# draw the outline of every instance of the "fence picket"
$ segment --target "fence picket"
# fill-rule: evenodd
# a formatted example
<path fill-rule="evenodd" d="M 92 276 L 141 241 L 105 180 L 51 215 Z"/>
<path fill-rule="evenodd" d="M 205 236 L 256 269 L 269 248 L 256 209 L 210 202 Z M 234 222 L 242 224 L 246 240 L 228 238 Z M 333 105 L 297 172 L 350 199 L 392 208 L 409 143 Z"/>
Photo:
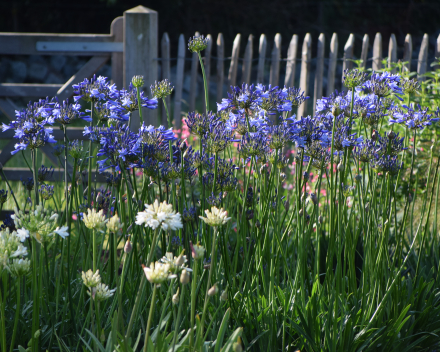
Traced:
<path fill-rule="evenodd" d="M 170 79 L 171 72 L 170 67 L 170 42 L 169 38 L 168 33 L 164 32 L 161 42 L 161 52 L 162 58 L 161 56 L 162 72 L 162 79 Z M 162 126 L 168 126 L 167 117 L 166 112 L 164 108 L 162 108 Z M 169 110 L 171 107 L 170 100 L 171 102 L 170 96 L 166 96 L 166 103 Z"/>
<path fill-rule="evenodd" d="M 425 33 L 423 37 L 422 41 L 418 58 L 418 62 L 417 69 L 418 79 L 421 83 L 423 81 L 427 78 L 422 76 L 427 72 L 427 69 L 428 48 L 429 42 L 429 38 L 428 34 Z"/>
<path fill-rule="evenodd" d="M 352 69 L 353 63 L 351 60 L 353 59 L 354 43 L 354 35 L 350 34 L 348 39 L 344 47 L 343 67 L 342 74 L 342 80 L 343 82 L 344 72 L 347 69 Z M 342 83 L 342 89 L 344 88 Z"/>
<path fill-rule="evenodd" d="M 185 39 L 183 34 L 180 34 L 178 44 L 178 55 L 177 59 L 176 80 L 174 83 L 175 88 L 174 89 L 174 125 L 176 129 L 180 129 L 182 125 L 182 97 L 184 74 L 185 61 L 186 49 L 186 44 Z"/>
<path fill-rule="evenodd" d="M 228 85 L 231 86 L 235 86 L 236 84 L 238 65 L 239 51 L 240 47 L 241 35 L 240 33 L 236 35 L 236 36 L 233 43 L 233 47 L 232 51 L 231 60 L 228 77 Z"/>
<path fill-rule="evenodd" d="M 315 74 L 314 93 L 313 110 L 313 114 L 315 114 L 316 104 L 317 100 L 322 97 L 323 77 L 324 68 L 325 46 L 325 37 L 324 33 L 321 33 L 318 39 L 317 54 L 316 69 Z"/>
<path fill-rule="evenodd" d="M 435 61 L 438 62 L 438 60 L 436 59 L 440 58 L 440 34 L 437 38 L 435 48 Z M 433 68 L 434 69 L 436 70 L 440 68 L 440 65 L 434 65 Z"/>
<path fill-rule="evenodd" d="M 410 72 L 411 72 L 412 50 L 413 51 L 412 39 L 411 34 L 407 34 L 405 38 L 404 47 L 403 63 L 404 62 L 408 62 L 403 66 L 405 66 L 409 73 Z"/>
<path fill-rule="evenodd" d="M 285 78 L 285 82 L 284 83 L 286 87 L 293 87 L 294 85 L 296 66 L 296 61 L 298 42 L 298 36 L 294 33 L 290 42 L 287 55 L 286 72 Z"/>
<path fill-rule="evenodd" d="M 311 61 L 311 50 L 312 38 L 310 34 L 311 33 L 307 33 L 304 39 L 302 50 L 301 74 L 300 77 L 300 87 L 303 92 L 304 90 L 304 95 L 307 96 L 309 88 L 309 81 Z M 298 111 L 298 116 L 304 116 L 307 112 L 307 99 L 304 103 L 299 106 Z"/>
<path fill-rule="evenodd" d="M 259 48 L 259 57 L 258 62 L 257 79 L 257 83 L 261 83 L 264 84 L 264 72 L 265 60 L 267 45 L 267 40 L 265 34 L 260 35 Z"/>
<path fill-rule="evenodd" d="M 218 34 L 216 45 L 217 43 L 217 97 L 216 101 L 221 102 L 223 95 L 224 73 L 224 42 L 222 33 Z"/>
<path fill-rule="evenodd" d="M 382 62 L 381 64 L 382 56 L 382 38 L 381 33 L 377 32 L 373 44 L 373 64 L 372 66 L 373 70 L 380 70 L 382 67 Z"/>
<path fill-rule="evenodd" d="M 338 37 L 336 33 L 333 33 L 330 45 L 329 62 L 328 72 L 327 87 L 327 96 L 328 96 L 333 93 L 335 84 L 335 77 L 337 60 L 338 44 Z"/>
<path fill-rule="evenodd" d="M 246 46 L 243 65 L 242 82 L 247 83 L 245 84 L 250 84 L 251 76 L 252 65 L 253 45 L 253 36 L 251 33 L 248 38 L 248 41 Z"/>
<path fill-rule="evenodd" d="M 123 53 L 119 52 L 115 52 L 111 54 L 112 79 L 112 83 L 116 84 L 117 87 L 123 87 Z M 112 21 L 110 34 L 114 37 L 114 42 L 123 42 L 124 33 L 123 32 L 124 22 L 123 16 L 119 16 Z"/>
<path fill-rule="evenodd" d="M 208 42 L 207 47 L 204 52 L 205 56 L 204 55 L 204 60 L 205 72 L 208 90 L 208 100 L 209 98 L 209 90 L 210 82 L 211 62 L 212 42 L 212 38 L 211 33 L 207 35 Z M 206 107 L 205 96 L 203 93 L 204 108 L 206 111 Z"/>
<path fill-rule="evenodd" d="M 271 60 L 270 75 L 270 79 L 269 81 L 272 86 L 278 86 L 279 82 L 280 61 L 281 53 L 281 34 L 277 33 L 275 36 L 274 41 L 274 46 L 272 51 Z"/>
<path fill-rule="evenodd" d="M 363 38 L 362 46 L 362 50 L 360 59 L 362 60 L 361 65 L 362 69 L 366 69 L 368 56 L 369 44 L 369 38 L 368 34 L 365 34 Z"/>
<path fill-rule="evenodd" d="M 392 67 L 392 63 L 396 63 L 397 61 L 397 43 L 396 38 L 394 34 L 391 34 L 389 43 L 388 52 L 388 68 L 390 68 Z M 396 71 L 395 67 L 392 71 L 392 73 L 395 73 Z"/>

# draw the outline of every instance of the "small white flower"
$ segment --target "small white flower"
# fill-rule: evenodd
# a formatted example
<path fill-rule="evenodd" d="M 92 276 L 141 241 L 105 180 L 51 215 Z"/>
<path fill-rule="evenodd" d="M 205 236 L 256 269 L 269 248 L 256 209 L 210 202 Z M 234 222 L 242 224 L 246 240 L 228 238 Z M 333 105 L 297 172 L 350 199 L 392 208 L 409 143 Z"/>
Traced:
<path fill-rule="evenodd" d="M 116 214 L 112 217 L 111 217 L 107 223 L 107 228 L 110 233 L 114 233 L 117 234 L 121 233 L 123 226 L 123 224 L 121 224 L 120 220 L 117 214 Z"/>
<path fill-rule="evenodd" d="M 145 224 L 145 227 L 149 227 L 154 230 L 160 226 L 164 231 L 169 230 L 176 230 L 183 227 L 180 213 L 175 213 L 173 210 L 172 204 L 169 204 L 165 201 L 161 203 L 156 199 L 154 203 L 150 205 L 145 204 L 146 208 L 144 212 L 139 212 L 136 216 L 136 224 L 141 225 Z"/>
<path fill-rule="evenodd" d="M 190 245 L 192 253 L 192 257 L 197 260 L 198 259 L 203 259 L 204 254 L 205 250 L 206 249 L 202 246 L 198 244 L 193 245 L 191 241 L 190 244 Z"/>
<path fill-rule="evenodd" d="M 30 270 L 30 265 L 31 263 L 29 259 L 13 259 L 11 263 L 7 266 L 7 268 L 12 275 L 16 277 L 20 277 L 28 274 Z"/>
<path fill-rule="evenodd" d="M 19 241 L 24 242 L 30 235 L 29 231 L 24 228 L 17 230 L 17 237 L 21 240 Z"/>
<path fill-rule="evenodd" d="M 158 262 L 151 262 L 150 267 L 146 267 L 146 266 L 142 264 L 142 267 L 146 276 L 147 280 L 151 283 L 156 284 L 157 286 L 161 286 L 159 285 L 164 282 L 168 279 L 174 278 L 177 276 L 175 275 L 170 274 L 170 266 L 169 264 L 165 264 Z"/>
<path fill-rule="evenodd" d="M 67 232 L 68 228 L 67 226 L 63 226 L 60 228 L 58 227 L 53 231 L 64 239 L 69 236 L 69 233 Z"/>
<path fill-rule="evenodd" d="M 215 227 L 223 225 L 227 223 L 231 218 L 226 216 L 228 215 L 227 211 L 224 211 L 223 208 L 219 209 L 217 207 L 213 206 L 210 212 L 207 208 L 205 211 L 206 217 L 199 216 L 204 222 L 210 226 Z"/>
<path fill-rule="evenodd" d="M 98 283 L 96 287 L 92 287 L 88 292 L 87 290 L 88 295 L 92 297 L 95 301 L 103 301 L 111 297 L 112 297 L 116 290 L 116 289 L 109 290 L 108 286 L 102 283 Z"/>
<path fill-rule="evenodd" d="M 99 270 L 96 271 L 96 273 L 92 273 L 94 272 L 90 269 L 86 272 L 82 272 L 82 278 L 84 285 L 90 288 L 95 287 L 99 284 L 101 283 L 101 278 L 99 274 Z"/>
<path fill-rule="evenodd" d="M 107 221 L 104 214 L 102 209 L 98 212 L 97 213 L 95 209 L 87 209 L 87 214 L 84 214 L 83 219 L 83 221 L 86 227 L 90 229 L 94 229 L 101 230 L 104 226 Z"/>

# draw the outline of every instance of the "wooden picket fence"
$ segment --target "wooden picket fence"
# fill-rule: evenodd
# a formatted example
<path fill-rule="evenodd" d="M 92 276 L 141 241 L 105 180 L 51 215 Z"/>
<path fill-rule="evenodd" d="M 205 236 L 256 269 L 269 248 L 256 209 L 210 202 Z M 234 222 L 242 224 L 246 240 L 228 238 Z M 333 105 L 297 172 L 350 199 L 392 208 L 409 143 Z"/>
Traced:
<path fill-rule="evenodd" d="M 141 74 L 145 79 L 145 86 L 149 87 L 156 79 L 171 78 L 171 62 L 177 62 L 173 96 L 167 98 L 169 103 L 173 100 L 173 116 L 175 128 L 179 130 L 185 112 L 194 110 L 196 105 L 199 64 L 197 54 L 190 54 L 187 49 L 187 38 L 182 34 L 178 37 L 177 58 L 171 58 L 170 37 L 165 32 L 159 44 L 158 13 L 141 5 L 126 11 L 112 22 L 109 35 L 84 34 L 48 34 L 0 33 L 0 55 L 58 55 L 91 56 L 89 61 L 63 85 L 51 84 L 30 84 L 0 83 L 0 110 L 13 121 L 17 107 L 11 99 L 15 97 L 37 97 L 56 96 L 61 100 L 72 97 L 72 84 L 90 77 L 110 59 L 112 68 L 112 80 L 119 87 L 127 87 L 133 76 Z M 324 33 L 319 36 L 316 43 L 316 58 L 312 58 L 313 41 L 311 34 L 306 34 L 301 45 L 297 34 L 291 37 L 286 54 L 282 52 L 282 39 L 280 33 L 274 36 L 273 45 L 269 45 L 268 38 L 263 34 L 259 37 L 258 46 L 254 51 L 254 36 L 250 35 L 247 40 L 243 58 L 240 57 L 242 36 L 238 33 L 233 41 L 231 57 L 226 56 L 223 36 L 220 32 L 215 40 L 209 33 L 210 42 L 203 54 L 208 82 L 216 86 L 215 100 L 219 103 L 226 94 L 226 87 L 243 83 L 259 83 L 283 86 L 299 86 L 310 99 L 297 110 L 298 115 L 312 114 L 317 99 L 321 98 L 326 84 L 326 96 L 336 89 L 342 89 L 337 73 L 353 66 L 355 38 L 351 33 L 343 49 L 343 57 L 339 57 L 338 35 L 334 32 L 327 46 Z M 403 44 L 403 57 L 397 58 L 398 48 L 394 33 L 389 40 L 387 54 L 382 52 L 383 45 L 381 33 L 377 33 L 373 42 L 372 57 L 369 56 L 369 35 L 364 35 L 361 45 L 362 50 L 359 59 L 363 60 L 363 66 L 376 70 L 381 68 L 383 57 L 388 57 L 388 64 L 401 60 L 407 62 L 406 67 L 411 70 L 413 51 L 412 37 L 408 33 Z M 428 35 L 424 34 L 419 51 L 416 69 L 420 80 L 428 68 Z M 5 164 L 10 158 L 15 142 L 12 131 L 0 134 L 0 138 L 9 140 L 0 153 L 0 163 Z M 11 181 L 31 176 L 30 170 L 4 167 L 5 174 Z M 40 148 L 54 165 L 58 164 L 51 145 Z M 157 124 L 157 111 L 144 110 L 143 115 L 150 124 Z M 68 128 L 69 139 L 85 139 L 80 128 Z M 183 101 L 185 75 L 189 75 L 189 89 L 187 105 Z M 132 117 L 132 127 L 136 128 L 139 123 L 138 114 Z M 435 57 L 440 51 L 440 35 L 435 45 Z M 55 179 L 62 179 L 63 169 L 57 169 Z M 62 140 L 61 131 L 55 131 L 55 138 Z M 165 115 L 162 111 L 161 122 L 166 123 Z M 186 70 L 186 61 L 190 61 L 190 70 Z M 267 69 L 269 74 L 266 82 Z"/>

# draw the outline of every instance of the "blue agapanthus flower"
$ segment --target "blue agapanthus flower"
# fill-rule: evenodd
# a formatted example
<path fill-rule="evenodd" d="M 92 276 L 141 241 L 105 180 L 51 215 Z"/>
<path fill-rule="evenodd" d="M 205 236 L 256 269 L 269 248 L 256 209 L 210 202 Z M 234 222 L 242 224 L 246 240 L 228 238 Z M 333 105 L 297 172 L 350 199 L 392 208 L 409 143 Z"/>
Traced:
<path fill-rule="evenodd" d="M 93 101 L 94 102 L 107 99 L 117 93 L 117 89 L 115 85 L 111 85 L 107 82 L 108 78 L 107 77 L 99 76 L 97 79 L 95 74 L 90 80 L 86 78 L 84 81 L 77 84 L 72 85 L 75 94 L 74 99 L 75 103 L 76 102 L 81 99 L 89 102 Z"/>
<path fill-rule="evenodd" d="M 56 143 L 56 142 L 52 134 L 54 128 L 46 126 L 53 124 L 54 120 L 52 116 L 53 102 L 48 99 L 41 99 L 35 103 L 29 103 L 26 109 L 20 111 L 16 111 L 16 120 L 12 121 L 9 125 L 2 123 L 2 131 L 13 130 L 15 131 L 14 138 L 16 138 L 20 141 L 15 146 L 15 150 L 10 153 L 15 154 L 20 151 L 28 148 L 33 149 L 43 146 L 46 143 Z"/>
<path fill-rule="evenodd" d="M 373 72 L 369 80 L 365 81 L 363 85 L 359 86 L 357 89 L 367 93 L 372 93 L 382 98 L 394 94 L 400 101 L 404 100 L 399 96 L 403 94 L 401 83 L 401 77 L 400 75 L 389 73 L 391 72 L 375 73 Z"/>
<path fill-rule="evenodd" d="M 403 109 L 394 110 L 393 116 L 389 120 L 390 124 L 396 123 L 406 125 L 409 129 L 416 130 L 416 129 L 423 130 L 427 126 L 431 125 L 439 120 L 440 112 L 439 108 L 433 113 L 429 113 L 429 108 L 422 109 L 419 105 L 415 106 L 412 104 L 409 108 L 406 104 L 402 106 Z"/>
<path fill-rule="evenodd" d="M 158 106 L 158 100 L 154 97 L 150 99 L 144 96 L 144 92 L 140 90 L 140 98 L 141 102 L 139 104 L 137 96 L 137 89 L 130 83 L 128 90 L 124 89 L 118 91 L 114 91 L 110 97 L 110 101 L 114 104 L 113 108 L 118 110 L 123 113 L 129 113 L 139 109 L 139 105 L 150 109 L 156 109 Z"/>
<path fill-rule="evenodd" d="M 78 103 L 69 104 L 68 99 L 60 103 L 56 97 L 55 99 L 56 101 L 53 107 L 52 112 L 52 116 L 55 122 L 65 125 L 69 124 L 75 120 L 79 118 L 89 122 L 91 121 L 91 118 L 87 116 L 84 116 L 84 113 L 80 111 L 81 105 Z"/>

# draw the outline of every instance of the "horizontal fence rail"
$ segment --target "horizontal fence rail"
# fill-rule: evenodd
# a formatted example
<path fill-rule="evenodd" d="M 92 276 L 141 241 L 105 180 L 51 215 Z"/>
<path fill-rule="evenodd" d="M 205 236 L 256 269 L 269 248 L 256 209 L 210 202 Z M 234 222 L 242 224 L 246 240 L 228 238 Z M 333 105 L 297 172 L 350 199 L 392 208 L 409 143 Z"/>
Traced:
<path fill-rule="evenodd" d="M 178 37 L 176 50 L 172 50 L 169 33 L 164 33 L 160 41 L 158 33 L 158 13 L 141 5 L 124 12 L 123 16 L 115 18 L 111 25 L 109 34 L 58 34 L 0 33 L 0 55 L 58 55 L 91 57 L 65 84 L 0 83 L 0 111 L 12 121 L 15 115 L 16 106 L 12 98 L 36 98 L 56 96 L 60 101 L 73 96 L 72 84 L 92 77 L 106 62 L 111 62 L 111 79 L 119 88 L 128 86 L 133 75 L 144 75 L 146 93 L 150 95 L 149 88 L 157 79 L 169 79 L 174 86 L 173 95 L 167 98 L 168 106 L 174 106 L 172 114 L 174 126 L 179 131 L 182 127 L 182 119 L 189 110 L 204 109 L 203 83 L 198 65 L 198 56 L 187 51 L 187 39 L 182 33 Z M 299 115 L 313 114 L 316 102 L 325 94 L 329 95 L 336 89 L 342 89 L 343 69 L 354 67 L 353 59 L 361 60 L 361 68 L 381 70 L 383 58 L 387 57 L 388 67 L 400 60 L 406 62 L 405 69 L 417 71 L 418 80 L 423 81 L 429 66 L 429 57 L 438 57 L 440 52 L 440 35 L 435 44 L 435 53 L 429 53 L 429 36 L 424 35 L 418 52 L 413 51 L 412 35 L 408 34 L 403 43 L 398 43 L 394 34 L 385 43 L 380 32 L 371 40 L 367 33 L 360 39 L 351 33 L 344 45 L 339 45 L 338 34 L 326 37 L 322 32 L 317 39 L 308 34 L 302 39 L 295 33 L 289 38 L 283 38 L 278 34 L 271 40 L 264 33 L 258 37 L 251 34 L 246 39 L 238 33 L 233 41 L 230 56 L 225 52 L 224 36 L 220 33 L 216 36 L 206 34 L 210 40 L 207 49 L 202 53 L 209 87 L 209 98 L 218 102 L 226 96 L 229 85 L 261 83 L 282 86 L 298 86 L 311 98 L 293 112 Z M 0 153 L 0 162 L 4 165 L 9 160 L 15 143 L 12 131 L 0 134 L 0 139 L 8 141 Z M 158 124 L 158 112 L 145 109 L 143 113 L 148 124 Z M 12 180 L 18 179 L 16 175 L 25 176 L 27 171 L 4 167 L 5 174 Z M 67 128 L 69 139 L 85 140 L 81 128 Z M 54 156 L 52 146 L 46 145 L 40 149 L 56 166 L 58 159 Z M 139 126 L 139 117 L 136 112 L 132 117 L 132 128 Z M 62 140 L 62 131 L 54 129 L 54 135 L 57 140 Z M 160 116 L 161 123 L 166 125 L 166 116 L 163 110 Z M 360 48 L 360 56 L 355 56 L 355 48 Z M 170 52 L 177 52 L 177 57 L 171 57 Z M 288 45 L 282 46 L 286 40 Z"/>

